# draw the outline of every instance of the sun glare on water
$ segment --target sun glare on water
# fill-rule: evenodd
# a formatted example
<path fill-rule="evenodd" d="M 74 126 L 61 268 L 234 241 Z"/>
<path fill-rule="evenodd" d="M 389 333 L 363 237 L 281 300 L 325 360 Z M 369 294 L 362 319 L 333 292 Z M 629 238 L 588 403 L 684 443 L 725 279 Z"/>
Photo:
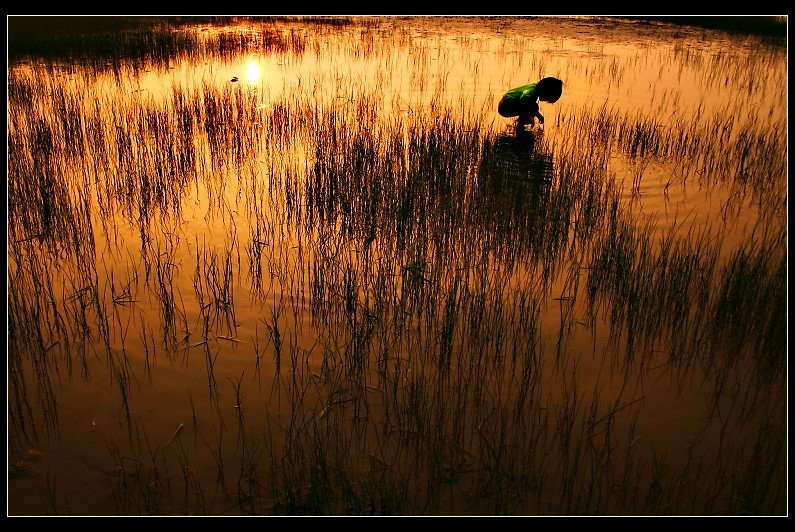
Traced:
<path fill-rule="evenodd" d="M 261 78 L 261 72 L 259 64 L 255 61 L 249 61 L 246 66 L 246 77 L 247 81 L 251 84 L 255 84 L 259 82 Z"/>

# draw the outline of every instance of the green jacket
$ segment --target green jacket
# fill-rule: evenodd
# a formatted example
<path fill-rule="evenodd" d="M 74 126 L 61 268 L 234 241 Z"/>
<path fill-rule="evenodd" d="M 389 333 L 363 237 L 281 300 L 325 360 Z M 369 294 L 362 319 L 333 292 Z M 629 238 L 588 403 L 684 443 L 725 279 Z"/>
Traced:
<path fill-rule="evenodd" d="M 505 93 L 502 99 L 518 102 L 530 102 L 535 103 L 538 97 L 537 94 L 537 83 L 532 83 L 524 85 L 512 89 Z"/>

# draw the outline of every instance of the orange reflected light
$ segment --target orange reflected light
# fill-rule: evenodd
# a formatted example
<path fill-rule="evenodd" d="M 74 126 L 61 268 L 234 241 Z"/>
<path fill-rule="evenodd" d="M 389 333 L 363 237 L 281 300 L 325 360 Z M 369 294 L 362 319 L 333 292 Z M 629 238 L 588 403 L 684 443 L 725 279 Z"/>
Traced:
<path fill-rule="evenodd" d="M 259 82 L 261 77 L 261 72 L 259 64 L 255 61 L 248 61 L 246 68 L 246 77 L 247 81 L 251 84 L 255 84 Z"/>

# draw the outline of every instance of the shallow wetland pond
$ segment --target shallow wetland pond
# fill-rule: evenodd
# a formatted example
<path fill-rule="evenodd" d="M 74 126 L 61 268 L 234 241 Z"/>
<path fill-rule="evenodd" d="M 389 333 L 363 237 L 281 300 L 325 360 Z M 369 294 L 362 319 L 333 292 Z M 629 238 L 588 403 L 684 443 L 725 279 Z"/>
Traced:
<path fill-rule="evenodd" d="M 353 18 L 184 21 L 97 36 L 52 38 L 49 53 L 10 57 L 8 76 L 8 510 L 10 515 L 395 515 L 784 515 L 787 510 L 786 46 L 779 41 L 683 26 L 587 18 Z M 504 91 L 549 75 L 564 80 L 563 97 L 555 104 L 540 103 L 547 124 L 522 133 L 495 111 Z"/>

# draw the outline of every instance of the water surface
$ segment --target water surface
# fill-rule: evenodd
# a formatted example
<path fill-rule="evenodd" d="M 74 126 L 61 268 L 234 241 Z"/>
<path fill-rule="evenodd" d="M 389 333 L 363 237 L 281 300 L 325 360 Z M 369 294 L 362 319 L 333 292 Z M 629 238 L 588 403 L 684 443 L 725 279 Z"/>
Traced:
<path fill-rule="evenodd" d="M 9 514 L 140 514 L 725 515 L 785 513 L 786 53 L 782 45 L 712 30 L 585 18 L 381 18 L 344 21 L 274 20 L 187 25 L 171 29 L 173 43 L 140 56 L 28 59 L 10 64 L 8 118 Z M 542 106 L 546 128 L 519 133 L 495 109 L 504 90 L 546 76 L 564 80 L 563 98 Z"/>

